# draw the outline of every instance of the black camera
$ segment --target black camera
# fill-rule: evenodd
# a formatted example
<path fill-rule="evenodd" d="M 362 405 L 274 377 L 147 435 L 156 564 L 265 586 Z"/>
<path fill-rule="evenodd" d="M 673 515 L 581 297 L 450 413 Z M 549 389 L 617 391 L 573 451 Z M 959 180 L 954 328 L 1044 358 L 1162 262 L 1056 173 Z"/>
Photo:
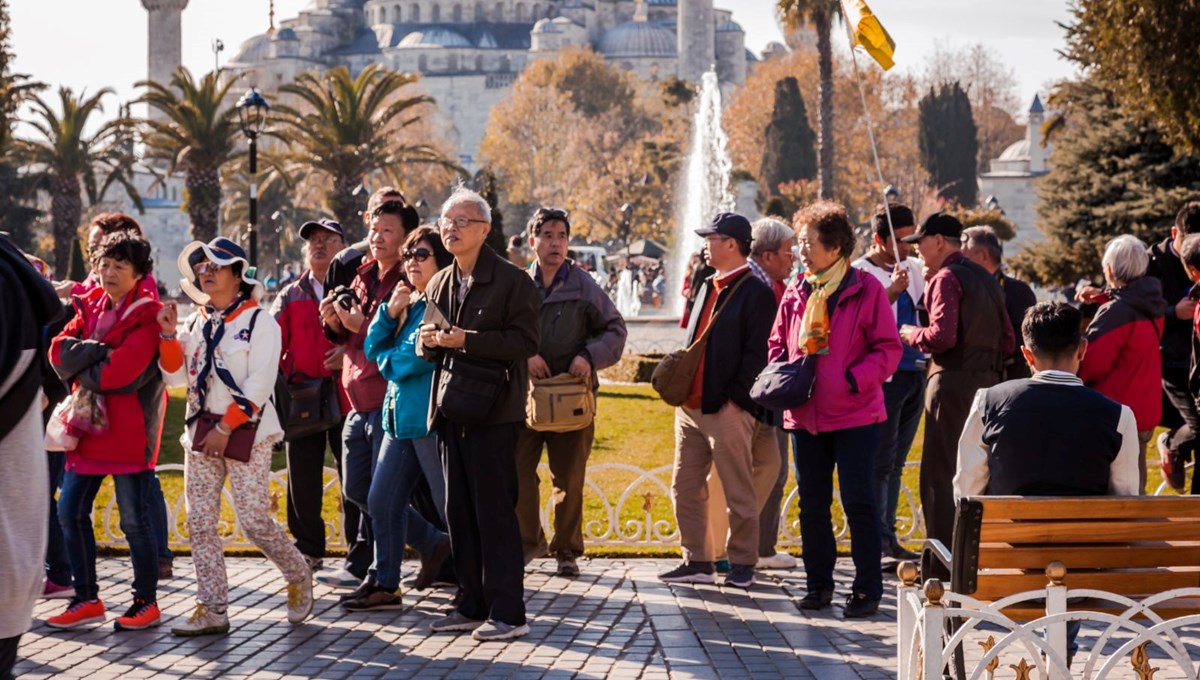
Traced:
<path fill-rule="evenodd" d="M 353 305 L 360 302 L 355 292 L 349 287 L 343 285 L 337 287 L 333 292 L 334 302 L 347 311 L 351 310 Z"/>

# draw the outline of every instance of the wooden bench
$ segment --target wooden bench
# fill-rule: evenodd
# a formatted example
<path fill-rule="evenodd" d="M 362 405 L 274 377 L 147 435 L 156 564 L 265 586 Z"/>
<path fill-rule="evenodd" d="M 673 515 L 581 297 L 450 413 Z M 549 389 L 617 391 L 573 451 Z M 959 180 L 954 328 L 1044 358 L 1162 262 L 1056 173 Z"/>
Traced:
<path fill-rule="evenodd" d="M 961 500 L 957 508 L 952 546 L 948 548 L 938 540 L 927 540 L 922 556 L 921 577 L 926 579 L 926 602 L 940 600 L 942 589 L 987 605 L 1020 592 L 1043 590 L 1042 599 L 1029 598 L 998 610 L 1014 622 L 1030 622 L 1058 611 L 1085 611 L 1146 620 L 1146 611 L 1131 612 L 1130 604 L 1103 600 L 1065 601 L 1065 590 L 1090 589 L 1139 601 L 1164 593 L 1162 601 L 1153 604 L 1151 618 L 1172 619 L 1200 613 L 1200 497 L 975 497 Z M 1056 648 L 1065 643 L 1065 623 L 1047 629 Z M 916 581 L 916 568 L 907 563 L 898 570 L 910 589 Z M 946 617 L 947 631 L 950 635 L 966 620 L 960 615 Z M 964 670 L 959 646 L 954 663 L 961 679 Z"/>

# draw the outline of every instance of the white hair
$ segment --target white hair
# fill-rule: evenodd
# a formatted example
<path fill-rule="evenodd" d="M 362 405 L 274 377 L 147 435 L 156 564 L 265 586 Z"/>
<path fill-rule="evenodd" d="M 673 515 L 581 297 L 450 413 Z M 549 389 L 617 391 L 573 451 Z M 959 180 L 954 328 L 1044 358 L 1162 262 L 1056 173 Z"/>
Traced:
<path fill-rule="evenodd" d="M 1144 276 L 1148 267 L 1149 259 L 1146 244 L 1132 235 L 1123 235 L 1111 240 L 1107 245 L 1102 260 L 1103 266 L 1109 270 L 1115 282 L 1126 284 Z"/>
<path fill-rule="evenodd" d="M 752 255 L 760 256 L 764 253 L 777 251 L 783 244 L 792 240 L 795 236 L 794 230 L 784 222 L 775 218 L 768 217 L 755 221 L 752 225 Z"/>
<path fill-rule="evenodd" d="M 492 220 L 491 208 L 487 201 L 479 194 L 464 187 L 460 187 L 455 189 L 448 199 L 444 202 L 441 211 L 443 217 L 454 207 L 461 204 L 470 204 L 474 205 L 482 219 L 490 224 Z"/>

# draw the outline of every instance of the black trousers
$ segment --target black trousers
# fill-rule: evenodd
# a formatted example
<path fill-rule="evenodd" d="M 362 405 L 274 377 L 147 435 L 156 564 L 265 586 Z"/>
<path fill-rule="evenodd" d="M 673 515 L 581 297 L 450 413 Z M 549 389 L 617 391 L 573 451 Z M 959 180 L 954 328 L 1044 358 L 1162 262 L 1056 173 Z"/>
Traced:
<path fill-rule="evenodd" d="M 437 430 L 447 485 L 446 512 L 454 564 L 460 587 L 457 608 L 460 614 L 475 620 L 491 620 L 517 626 L 526 623 L 523 586 L 524 565 L 520 529 L 516 513 L 518 486 L 515 455 L 520 423 L 509 423 L 468 428 L 444 421 Z"/>
<path fill-rule="evenodd" d="M 11 638 L 0 639 L 0 680 L 9 680 L 14 677 L 13 672 L 17 658 L 18 648 L 21 636 L 9 637 Z"/>
<path fill-rule="evenodd" d="M 1189 390 L 1188 369 L 1170 369 L 1164 368 L 1162 381 L 1164 393 L 1183 421 L 1182 425 L 1175 429 L 1168 441 L 1168 445 L 1172 451 L 1180 454 L 1185 461 L 1194 458 L 1200 436 L 1200 414 L 1197 410 L 1196 397 Z M 1194 466 L 1190 493 L 1195 494 L 1199 491 L 1196 481 L 1196 470 Z"/>
<path fill-rule="evenodd" d="M 344 420 L 328 430 L 295 440 L 286 444 L 288 479 L 287 523 L 289 531 L 295 539 L 296 547 L 306 556 L 317 559 L 324 558 L 326 549 L 326 526 L 322 514 L 324 480 L 323 475 L 326 446 L 330 448 L 335 459 L 340 482 L 342 466 L 342 435 Z M 343 533 L 352 551 L 357 541 L 361 513 L 355 505 L 346 502 L 342 513 Z"/>

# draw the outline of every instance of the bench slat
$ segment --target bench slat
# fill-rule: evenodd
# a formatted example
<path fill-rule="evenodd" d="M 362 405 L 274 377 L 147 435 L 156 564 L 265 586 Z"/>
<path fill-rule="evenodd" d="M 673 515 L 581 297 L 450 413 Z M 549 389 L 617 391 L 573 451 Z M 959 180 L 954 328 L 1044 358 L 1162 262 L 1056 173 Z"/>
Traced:
<path fill-rule="evenodd" d="M 1091 588 L 1119 594 L 1143 596 L 1183 587 L 1200 587 L 1200 570 L 1162 570 L 1086 572 L 1067 573 L 1065 584 L 1068 588 Z M 1043 572 L 1024 573 L 1002 570 L 979 573 L 977 591 L 972 595 L 977 599 L 991 601 L 1017 592 L 1046 588 L 1047 579 Z"/>
<path fill-rule="evenodd" d="M 1200 540 L 1200 521 L 1190 520 L 1141 520 L 1115 521 L 1046 521 L 994 522 L 984 521 L 981 527 L 980 541 L 984 543 L 1084 543 L 1134 541 L 1149 538 L 1164 540 Z"/>
<path fill-rule="evenodd" d="M 1169 619 L 1195 614 L 1200 608 L 1200 598 L 1189 597 L 1167 600 L 1152 608 L 1155 612 L 1164 618 Z M 1037 619 L 1045 615 L 1044 607 L 1017 606 L 1003 609 L 1004 614 L 1016 621 L 1025 622 Z M 1125 612 L 1125 608 L 1097 603 L 1084 603 L 1077 605 L 1068 605 L 1068 610 L 1085 611 L 1096 611 L 1118 616 Z M 1146 619 L 1144 615 L 1139 614 L 1133 618 L 1137 620 Z"/>
<path fill-rule="evenodd" d="M 984 497 L 973 498 L 983 503 L 985 524 L 991 518 L 1020 519 L 1055 519 L 1059 520 L 1125 518 L 1200 518 L 1200 497 L 1096 497 L 1078 498 Z"/>
<path fill-rule="evenodd" d="M 1047 545 L 1029 546 L 1000 543 L 986 543 L 980 545 L 979 564 L 981 568 L 1042 569 L 1052 561 L 1061 561 L 1069 571 L 1085 568 L 1161 567 L 1200 566 L 1200 542 L 1128 542 L 1123 544 L 1103 545 Z"/>

